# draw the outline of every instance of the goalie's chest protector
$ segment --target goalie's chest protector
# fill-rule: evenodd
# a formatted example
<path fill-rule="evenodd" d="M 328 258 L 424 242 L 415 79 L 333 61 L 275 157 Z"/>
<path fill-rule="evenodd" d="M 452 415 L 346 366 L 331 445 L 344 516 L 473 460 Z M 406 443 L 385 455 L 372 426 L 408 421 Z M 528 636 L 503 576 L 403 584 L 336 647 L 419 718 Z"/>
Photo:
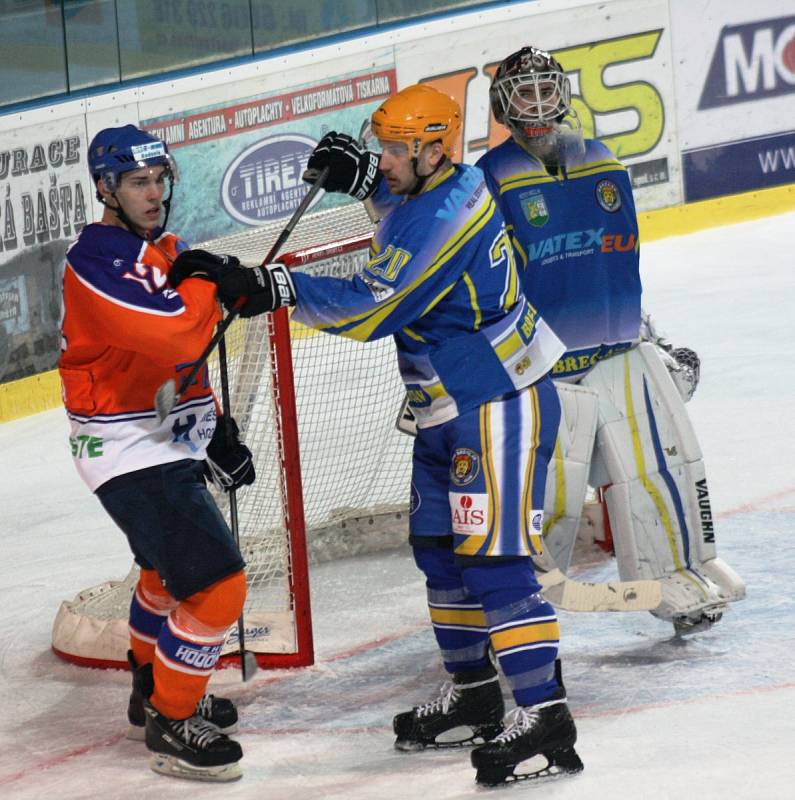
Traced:
<path fill-rule="evenodd" d="M 583 152 L 568 154 L 562 174 L 553 178 L 540 162 L 510 139 L 482 157 L 478 164 L 484 171 L 489 188 L 503 211 L 515 248 L 524 292 L 566 345 L 566 353 L 553 370 L 554 378 L 584 373 L 600 359 L 624 349 L 637 341 L 640 319 L 641 282 L 639 272 L 639 238 L 634 203 L 628 172 L 600 141 L 586 140 Z"/>
<path fill-rule="evenodd" d="M 215 401 L 204 370 L 200 380 L 187 389 L 180 403 L 162 424 L 157 423 L 153 400 L 158 387 L 169 378 L 179 380 L 180 370 L 190 366 L 212 335 L 214 323 L 220 318 L 212 284 L 194 278 L 184 282 L 177 293 L 166 286 L 166 273 L 178 250 L 187 246 L 173 234 L 164 234 L 152 245 L 121 228 L 94 224 L 86 227 L 68 252 L 63 285 L 62 350 L 59 365 L 64 403 L 71 426 L 70 446 L 77 469 L 92 491 L 110 478 L 132 471 L 185 458 L 202 459 L 215 426 Z"/>

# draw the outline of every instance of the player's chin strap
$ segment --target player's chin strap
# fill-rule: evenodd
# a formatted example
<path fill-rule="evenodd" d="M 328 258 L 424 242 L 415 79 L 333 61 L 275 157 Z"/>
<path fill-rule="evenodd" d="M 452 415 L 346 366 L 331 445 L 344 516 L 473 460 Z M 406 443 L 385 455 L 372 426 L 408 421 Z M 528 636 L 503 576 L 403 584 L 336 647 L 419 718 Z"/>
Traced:
<path fill-rule="evenodd" d="M 411 196 L 415 196 L 422 192 L 426 185 L 429 179 L 439 172 L 441 168 L 449 163 L 449 159 L 445 156 L 442 157 L 432 172 L 427 175 L 422 175 L 418 173 L 418 157 L 414 156 L 411 161 L 413 168 L 414 174 L 417 180 L 414 186 L 408 193 Z"/>

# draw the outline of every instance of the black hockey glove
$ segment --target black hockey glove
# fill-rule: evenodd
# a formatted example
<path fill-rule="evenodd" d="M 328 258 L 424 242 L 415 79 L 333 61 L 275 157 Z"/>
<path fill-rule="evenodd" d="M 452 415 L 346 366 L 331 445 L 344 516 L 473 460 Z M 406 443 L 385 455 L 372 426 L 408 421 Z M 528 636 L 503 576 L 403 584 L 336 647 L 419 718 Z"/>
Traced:
<path fill-rule="evenodd" d="M 346 193 L 359 200 L 365 200 L 375 191 L 382 177 L 378 169 L 379 159 L 378 154 L 362 149 L 350 136 L 332 131 L 326 134 L 320 141 L 309 158 L 303 180 L 312 185 L 317 176 L 324 168 L 329 167 L 329 173 L 323 186 L 327 191 Z"/>
<path fill-rule="evenodd" d="M 242 318 L 252 317 L 265 312 L 271 312 L 281 307 L 294 305 L 296 301 L 295 289 L 289 271 L 284 265 L 278 263 L 252 268 L 238 267 L 223 274 L 217 282 L 219 296 L 225 307 L 230 308 L 241 297 L 249 298 L 239 314 Z"/>
<path fill-rule="evenodd" d="M 234 419 L 218 416 L 216 424 L 216 429 L 208 446 L 205 467 L 205 475 L 217 487 L 225 492 L 238 489 L 242 486 L 252 484 L 256 478 L 251 452 L 240 439 L 238 426 Z"/>
<path fill-rule="evenodd" d="M 172 288 L 177 288 L 182 281 L 189 277 L 199 277 L 217 283 L 221 275 L 240 265 L 240 261 L 236 257 L 228 255 L 216 255 L 203 250 L 185 250 L 177 256 L 168 273 L 168 279 Z"/>

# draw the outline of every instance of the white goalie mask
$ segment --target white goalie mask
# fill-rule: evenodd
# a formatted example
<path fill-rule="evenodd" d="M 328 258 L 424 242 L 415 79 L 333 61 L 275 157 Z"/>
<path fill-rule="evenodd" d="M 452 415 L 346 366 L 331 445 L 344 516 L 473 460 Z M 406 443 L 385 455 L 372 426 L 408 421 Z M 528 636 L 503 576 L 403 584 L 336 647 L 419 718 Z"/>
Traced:
<path fill-rule="evenodd" d="M 490 87 L 490 103 L 495 119 L 523 138 L 531 139 L 549 134 L 570 114 L 576 121 L 576 115 L 571 107 L 571 89 L 569 80 L 558 61 L 548 52 L 532 47 L 524 47 L 506 58 L 499 66 Z"/>

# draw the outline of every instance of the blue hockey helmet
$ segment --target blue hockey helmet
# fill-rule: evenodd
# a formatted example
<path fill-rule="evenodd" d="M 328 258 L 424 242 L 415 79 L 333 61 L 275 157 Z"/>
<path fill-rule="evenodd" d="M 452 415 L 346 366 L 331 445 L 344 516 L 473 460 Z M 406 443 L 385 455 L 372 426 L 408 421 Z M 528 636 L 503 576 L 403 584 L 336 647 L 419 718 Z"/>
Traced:
<path fill-rule="evenodd" d="M 120 182 L 120 175 L 126 172 L 147 167 L 163 165 L 172 181 L 177 179 L 176 165 L 164 142 L 150 133 L 130 124 L 116 128 L 105 128 L 95 135 L 88 148 L 88 157 L 89 169 L 95 184 L 101 177 L 110 193 L 116 191 Z"/>

